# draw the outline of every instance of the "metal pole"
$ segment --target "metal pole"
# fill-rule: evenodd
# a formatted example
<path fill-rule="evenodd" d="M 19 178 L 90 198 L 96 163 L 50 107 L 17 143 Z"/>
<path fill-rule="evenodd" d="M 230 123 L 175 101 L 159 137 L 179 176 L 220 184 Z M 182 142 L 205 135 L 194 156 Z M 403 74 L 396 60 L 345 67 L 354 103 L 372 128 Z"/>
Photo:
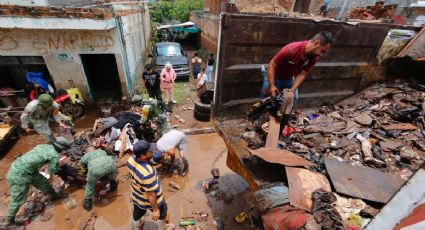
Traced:
<path fill-rule="evenodd" d="M 336 20 L 340 20 L 342 16 L 346 10 L 348 3 L 349 5 L 349 0 L 345 0 L 342 7 L 341 6 L 341 10 L 340 12 L 336 18 Z"/>

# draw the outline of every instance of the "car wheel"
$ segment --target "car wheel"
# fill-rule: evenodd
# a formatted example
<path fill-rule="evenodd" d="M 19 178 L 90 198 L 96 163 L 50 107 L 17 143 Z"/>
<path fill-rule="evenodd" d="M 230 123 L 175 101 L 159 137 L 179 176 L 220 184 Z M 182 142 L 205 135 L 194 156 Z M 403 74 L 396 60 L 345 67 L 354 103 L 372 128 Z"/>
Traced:
<path fill-rule="evenodd" d="M 210 114 L 208 113 L 209 114 L 205 113 L 202 113 L 196 110 L 194 110 L 194 116 L 196 120 L 203 121 L 210 121 Z"/>
<path fill-rule="evenodd" d="M 210 114 L 211 112 L 211 104 L 205 104 L 197 100 L 196 102 L 195 100 L 195 106 L 194 110 L 199 112 L 201 113 Z"/>

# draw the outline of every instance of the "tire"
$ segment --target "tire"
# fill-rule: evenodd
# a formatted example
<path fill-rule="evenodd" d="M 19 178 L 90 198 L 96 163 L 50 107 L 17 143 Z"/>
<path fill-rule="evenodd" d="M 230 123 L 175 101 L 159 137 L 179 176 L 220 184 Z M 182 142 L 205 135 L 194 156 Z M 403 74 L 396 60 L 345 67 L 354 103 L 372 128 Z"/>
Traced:
<path fill-rule="evenodd" d="M 65 102 L 62 106 L 62 108 L 64 112 L 64 114 L 70 116 L 74 118 L 77 118 L 82 116 L 84 112 L 84 108 L 81 104 L 75 103 L 75 104 L 69 101 L 67 102 Z"/>
<path fill-rule="evenodd" d="M 211 112 L 211 104 L 205 104 L 197 100 L 195 103 L 195 107 L 194 110 L 200 112 L 198 113 L 210 114 Z"/>
<path fill-rule="evenodd" d="M 198 112 L 197 110 L 194 110 L 194 116 L 196 120 L 203 121 L 210 121 L 210 114 Z"/>

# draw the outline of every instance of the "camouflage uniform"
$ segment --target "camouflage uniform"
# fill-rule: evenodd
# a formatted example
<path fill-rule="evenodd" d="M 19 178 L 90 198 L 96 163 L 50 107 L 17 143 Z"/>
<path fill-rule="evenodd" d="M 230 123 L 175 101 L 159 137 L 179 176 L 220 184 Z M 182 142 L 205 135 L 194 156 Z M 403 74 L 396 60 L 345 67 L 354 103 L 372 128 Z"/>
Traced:
<path fill-rule="evenodd" d="M 24 111 L 21 116 L 22 128 L 24 129 L 28 128 L 30 122 L 32 123 L 36 132 L 46 137 L 47 138 L 51 135 L 51 131 L 49 127 L 49 119 L 53 116 L 54 120 L 59 123 L 63 120 L 68 120 L 70 119 L 59 111 L 60 105 L 53 101 L 53 106 L 43 107 L 39 104 L 38 100 L 33 100 L 25 107 Z"/>
<path fill-rule="evenodd" d="M 93 196 L 94 190 L 97 182 L 102 179 L 103 180 L 115 181 L 116 176 L 117 172 L 116 167 L 116 163 L 111 156 L 108 156 L 106 152 L 102 150 L 95 150 L 85 154 L 80 161 L 80 165 L 84 171 L 88 171 L 87 176 L 87 183 L 85 189 L 85 199 L 91 199 Z"/>
<path fill-rule="evenodd" d="M 30 184 L 32 185 L 42 192 L 45 192 L 51 195 L 55 193 L 49 182 L 44 176 L 39 173 L 38 169 L 43 165 L 48 164 L 48 170 L 50 174 L 54 174 L 58 171 L 59 155 L 52 145 L 42 144 L 37 146 L 25 154 L 17 158 L 12 164 L 6 176 L 9 187 L 11 198 L 8 207 L 8 211 L 7 218 L 14 218 L 20 207 L 26 200 Z"/>
<path fill-rule="evenodd" d="M 157 134 L 156 138 L 159 139 L 166 133 L 170 131 L 172 129 L 170 123 L 168 113 L 164 112 L 164 113 L 159 114 L 157 118 Z"/>

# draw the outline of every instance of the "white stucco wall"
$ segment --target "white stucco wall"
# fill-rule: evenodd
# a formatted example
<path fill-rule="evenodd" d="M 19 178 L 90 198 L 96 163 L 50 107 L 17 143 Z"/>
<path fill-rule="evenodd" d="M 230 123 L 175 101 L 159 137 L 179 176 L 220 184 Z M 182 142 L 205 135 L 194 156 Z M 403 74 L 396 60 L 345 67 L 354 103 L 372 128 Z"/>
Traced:
<path fill-rule="evenodd" d="M 82 63 L 79 54 L 115 54 L 122 90 L 125 95 L 127 94 L 125 75 L 121 53 L 119 46 L 119 41 L 116 29 L 105 31 L 71 30 L 36 30 L 14 29 L 0 29 L 0 55 L 5 56 L 42 56 L 57 88 L 64 88 L 68 87 L 68 80 L 73 80 L 76 86 L 80 88 L 85 97 L 89 99 L 89 90 Z"/>
<path fill-rule="evenodd" d="M 136 6 L 114 5 L 114 10 L 120 11 L 118 10 L 138 9 L 140 12 L 127 15 L 123 16 L 120 16 L 120 24 L 117 29 L 121 27 L 122 33 L 122 38 L 124 41 L 124 45 L 126 57 L 128 65 L 128 79 L 131 83 L 128 90 L 131 92 L 133 89 L 135 84 L 139 83 L 138 78 L 140 78 L 142 72 L 144 67 L 144 54 L 147 48 L 148 42 L 150 39 L 150 19 L 147 11 L 143 12 L 144 6 L 143 4 Z"/>

